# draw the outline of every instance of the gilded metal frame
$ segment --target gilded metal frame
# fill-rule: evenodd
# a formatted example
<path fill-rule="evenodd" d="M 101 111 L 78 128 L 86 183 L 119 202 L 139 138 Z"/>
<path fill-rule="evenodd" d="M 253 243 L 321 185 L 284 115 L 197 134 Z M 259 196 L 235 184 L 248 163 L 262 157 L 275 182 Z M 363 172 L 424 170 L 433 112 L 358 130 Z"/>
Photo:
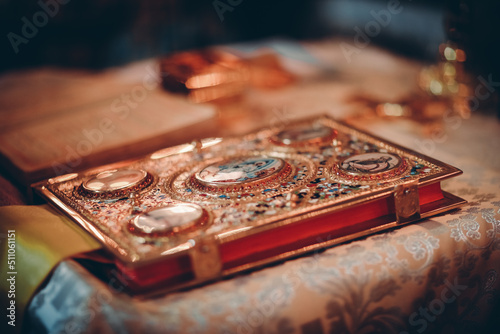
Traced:
<path fill-rule="evenodd" d="M 312 154 L 320 149 L 293 147 L 285 149 L 274 146 L 270 137 L 282 131 L 283 127 L 270 128 L 241 137 L 222 139 L 208 139 L 197 143 L 181 145 L 161 150 L 149 155 L 142 159 L 122 162 L 85 171 L 56 177 L 33 185 L 35 190 L 101 242 L 106 249 L 129 267 L 136 268 L 153 263 L 159 263 L 166 258 L 187 255 L 192 258 L 195 278 L 184 284 L 166 288 L 175 289 L 198 284 L 242 271 L 303 254 L 413 222 L 417 219 L 426 218 L 456 208 L 465 203 L 463 199 L 445 192 L 443 200 L 421 206 L 418 217 L 404 221 L 386 221 L 373 228 L 330 240 L 322 241 L 315 244 L 226 270 L 207 272 L 195 262 L 197 258 L 203 258 L 203 254 L 199 252 L 199 245 L 209 245 L 216 248 L 223 244 L 304 220 L 338 212 L 345 209 L 393 196 L 399 187 L 409 183 L 415 184 L 417 189 L 462 174 L 459 169 L 383 139 L 353 128 L 344 123 L 323 116 L 319 118 L 300 120 L 288 125 L 294 126 L 319 122 L 333 128 L 341 138 L 353 138 L 370 144 L 382 151 L 396 154 L 411 163 L 423 164 L 433 171 L 426 175 L 406 176 L 402 179 L 398 178 L 370 184 L 368 189 L 357 189 L 358 193 L 344 195 L 338 199 L 314 202 L 310 191 L 304 197 L 308 202 L 299 202 L 297 197 L 310 181 L 321 174 L 327 181 L 338 182 L 328 166 L 355 151 L 345 143 L 332 142 L 325 150 L 332 149 L 325 167 L 303 153 Z M 187 196 L 178 196 L 175 189 L 175 182 L 182 175 L 193 175 L 193 172 L 221 159 L 263 154 L 295 162 L 292 166 L 292 175 L 301 172 L 305 175 L 301 181 L 282 191 L 278 191 L 273 196 L 282 196 L 286 210 L 258 219 L 258 223 L 251 223 L 210 231 L 211 224 L 228 210 L 253 200 L 248 198 L 239 198 L 203 200 Z M 94 213 L 82 207 L 93 204 L 69 195 L 83 180 L 102 171 L 116 168 L 141 168 L 155 176 L 154 186 L 141 194 L 139 199 L 127 199 L 115 205 L 121 205 L 124 218 L 112 223 L 121 224 L 118 232 L 101 224 Z M 173 236 L 159 236 L 159 243 L 165 242 L 163 247 L 151 246 L 151 240 L 144 241 L 144 246 L 151 250 L 145 253 L 138 251 L 137 240 L 131 241 L 126 238 L 138 238 L 138 235 L 127 235 L 123 226 L 139 213 L 152 209 L 151 204 L 159 197 L 166 198 L 163 202 L 174 203 L 190 202 L 200 204 L 209 212 L 209 221 L 202 231 L 191 231 L 185 235 Z M 259 193 L 254 201 L 261 203 L 271 197 L 265 193 Z M 162 168 L 151 172 L 151 166 L 156 163 L 165 164 Z M 237 148 L 243 143 L 251 143 L 244 150 Z M 179 161 L 183 162 L 182 166 L 176 166 Z M 184 179 L 176 182 L 182 185 Z M 147 207 L 143 209 L 137 207 L 142 205 Z M 316 167 L 310 172 L 312 164 Z"/>

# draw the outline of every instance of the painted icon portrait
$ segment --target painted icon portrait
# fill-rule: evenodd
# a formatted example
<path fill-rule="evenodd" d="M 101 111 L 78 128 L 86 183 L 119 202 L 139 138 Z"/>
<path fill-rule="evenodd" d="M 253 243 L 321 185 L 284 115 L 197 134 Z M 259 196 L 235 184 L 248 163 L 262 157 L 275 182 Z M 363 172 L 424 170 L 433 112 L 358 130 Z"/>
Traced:
<path fill-rule="evenodd" d="M 196 175 L 196 178 L 200 181 L 208 183 L 241 183 L 261 179 L 273 174 L 282 169 L 284 165 L 284 161 L 278 158 L 264 157 L 249 157 L 215 164 L 207 166 Z"/>
<path fill-rule="evenodd" d="M 371 174 L 385 172 L 390 170 L 400 165 L 402 161 L 400 157 L 394 154 L 375 152 L 373 153 L 367 153 L 363 154 L 355 155 L 344 160 L 341 165 L 341 169 L 348 172 L 355 173 L 367 173 Z"/>

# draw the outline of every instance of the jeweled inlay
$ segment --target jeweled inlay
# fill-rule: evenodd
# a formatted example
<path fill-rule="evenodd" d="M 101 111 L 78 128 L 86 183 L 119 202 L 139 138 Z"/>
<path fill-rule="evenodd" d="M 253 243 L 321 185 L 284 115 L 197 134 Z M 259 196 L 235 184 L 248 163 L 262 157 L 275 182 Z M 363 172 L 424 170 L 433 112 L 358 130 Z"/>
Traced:
<path fill-rule="evenodd" d="M 352 156 L 346 159 L 341 163 L 340 167 L 343 171 L 351 173 L 372 174 L 380 173 L 388 171 L 393 169 L 401 165 L 402 159 L 398 156 L 393 154 L 377 152 L 372 153 L 366 153 Z"/>
<path fill-rule="evenodd" d="M 285 162 L 282 159 L 270 157 L 248 157 L 208 165 L 195 175 L 196 180 L 204 184 L 217 185 L 231 185 L 260 180 L 269 176 L 273 175 L 281 170 L 285 166 Z"/>
<path fill-rule="evenodd" d="M 96 193 L 109 192 L 127 188 L 135 185 L 139 183 L 145 179 L 147 175 L 146 171 L 140 170 L 115 170 L 109 171 L 102 172 L 89 179 L 82 184 L 82 186 L 85 190 Z"/>
<path fill-rule="evenodd" d="M 143 213 L 134 218 L 131 223 L 132 231 L 135 232 L 150 234 L 162 234 L 179 231 L 192 226 L 202 219 L 204 214 L 203 209 L 199 206 L 195 204 L 189 204 L 177 204 L 155 209 L 151 211 Z"/>

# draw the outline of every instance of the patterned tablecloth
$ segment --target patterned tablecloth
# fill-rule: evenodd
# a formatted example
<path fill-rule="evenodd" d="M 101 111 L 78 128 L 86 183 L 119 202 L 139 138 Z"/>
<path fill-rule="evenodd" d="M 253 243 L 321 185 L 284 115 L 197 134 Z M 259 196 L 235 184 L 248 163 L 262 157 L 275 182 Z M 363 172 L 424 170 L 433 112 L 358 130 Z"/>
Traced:
<path fill-rule="evenodd" d="M 67 260 L 59 264 L 46 284 L 32 300 L 28 312 L 32 332 L 71 333 L 296 333 L 428 333 L 432 332 L 455 333 L 479 332 L 499 326 L 500 251 L 500 123 L 492 117 L 475 114 L 469 119 L 445 120 L 445 131 L 440 137 L 424 137 L 419 126 L 412 123 L 375 121 L 364 125 L 371 132 L 461 168 L 465 174 L 444 183 L 444 189 L 465 199 L 470 203 L 460 209 L 414 224 L 328 249 L 324 251 L 195 289 L 142 300 L 118 291 L 112 281 L 104 282 L 96 278 L 75 261 Z M 332 108 L 329 101 L 324 102 L 330 114 L 341 117 L 345 110 L 340 99 L 337 108 Z M 303 96 L 289 96 L 290 111 L 294 106 L 307 104 L 301 98 L 309 96 L 303 92 Z M 367 59 L 392 65 L 391 56 L 374 58 L 365 50 Z M 286 101 L 275 97 L 274 101 Z"/>

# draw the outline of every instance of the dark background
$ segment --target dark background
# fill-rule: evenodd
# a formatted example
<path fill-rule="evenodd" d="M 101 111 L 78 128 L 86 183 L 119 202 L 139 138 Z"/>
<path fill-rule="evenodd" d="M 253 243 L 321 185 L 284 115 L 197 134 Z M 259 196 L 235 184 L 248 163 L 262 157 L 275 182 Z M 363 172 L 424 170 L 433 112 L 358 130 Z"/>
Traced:
<path fill-rule="evenodd" d="M 60 4 L 55 0 L 0 0 L 0 15 L 1 53 L 0 71 L 44 65 L 51 65 L 99 69 L 126 64 L 131 61 L 165 54 L 172 51 L 198 48 L 210 45 L 268 38 L 313 39 L 353 35 L 355 26 L 362 27 L 373 18 L 369 11 L 378 11 L 387 7 L 388 0 L 305 0 L 301 1 L 237 0 L 125 0 L 58 0 L 65 4 Z M 404 9 L 400 14 L 393 16 L 390 24 L 371 41 L 410 57 L 431 61 L 437 59 L 438 45 L 447 39 L 452 39 L 463 45 L 469 55 L 467 66 L 479 74 L 499 73 L 498 51 L 500 43 L 500 0 L 399 0 Z M 17 54 L 8 38 L 10 32 L 22 37 L 23 17 L 32 23 L 34 18 L 42 9 L 40 2 L 58 4 L 57 13 L 38 28 L 38 32 L 25 43 L 19 44 Z M 229 7 L 222 15 L 223 21 L 214 6 L 223 3 Z"/>

